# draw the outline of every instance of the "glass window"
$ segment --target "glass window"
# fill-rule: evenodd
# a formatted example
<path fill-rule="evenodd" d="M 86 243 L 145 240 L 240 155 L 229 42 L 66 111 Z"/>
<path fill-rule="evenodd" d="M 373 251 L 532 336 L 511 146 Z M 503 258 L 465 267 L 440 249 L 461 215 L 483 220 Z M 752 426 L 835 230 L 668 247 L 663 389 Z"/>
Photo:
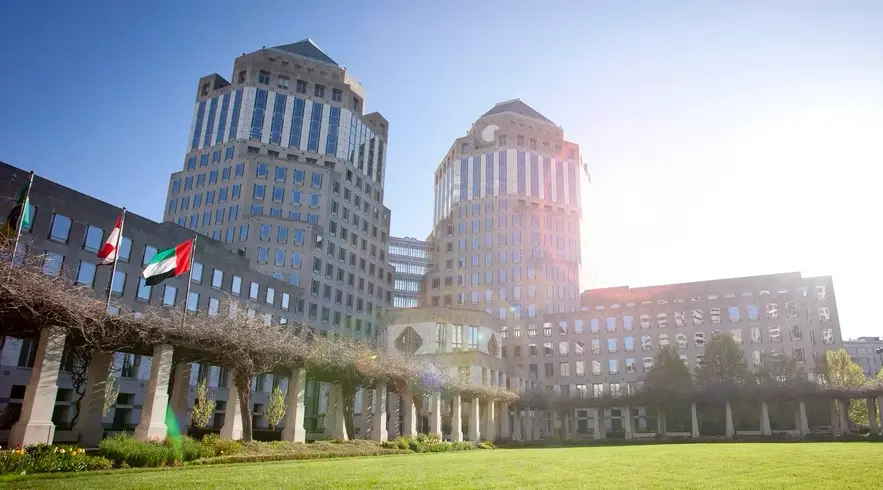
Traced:
<path fill-rule="evenodd" d="M 219 310 L 220 302 L 217 298 L 211 297 L 209 298 L 209 302 L 208 313 L 211 315 L 217 315 Z"/>
<path fill-rule="evenodd" d="M 115 271 L 112 286 L 112 294 L 115 296 L 122 296 L 124 291 L 127 275 L 123 272 L 119 270 Z"/>
<path fill-rule="evenodd" d="M 606 320 L 607 331 L 610 332 L 615 332 L 616 330 L 616 318 L 614 317 L 607 317 Z"/>
<path fill-rule="evenodd" d="M 169 285 L 165 285 L 162 302 L 163 306 L 174 306 L 176 302 L 177 288 Z"/>
<path fill-rule="evenodd" d="M 92 287 L 94 282 L 96 267 L 95 265 L 84 261 L 79 261 L 76 279 L 76 284 Z"/>
<path fill-rule="evenodd" d="M 145 301 L 149 301 L 152 289 L 152 286 L 147 286 L 144 277 L 139 277 L 137 295 L 137 299 Z"/>
<path fill-rule="evenodd" d="M 197 311 L 199 304 L 199 293 L 191 292 L 188 297 L 186 306 L 188 311 Z"/>
<path fill-rule="evenodd" d="M 232 281 L 231 292 L 235 295 L 241 295 L 242 278 L 236 275 L 234 275 Z"/>
<path fill-rule="evenodd" d="M 607 342 L 608 346 L 607 348 L 609 353 L 613 353 L 617 352 L 617 339 L 615 338 L 609 338 Z"/>
<path fill-rule="evenodd" d="M 204 270 L 203 264 L 194 261 L 192 269 L 192 282 L 199 284 L 202 282 L 203 268 Z"/>
<path fill-rule="evenodd" d="M 260 288 L 259 284 L 255 282 L 251 282 L 250 285 L 249 298 L 253 300 L 257 300 L 258 298 L 259 292 L 259 288 Z"/>
<path fill-rule="evenodd" d="M 729 321 L 733 323 L 739 322 L 740 318 L 740 312 L 739 307 L 734 305 L 728 307 L 728 311 Z"/>
<path fill-rule="evenodd" d="M 103 229 L 91 225 L 87 225 L 86 233 L 84 243 L 84 249 L 89 251 L 96 252 L 103 246 Z"/>
<path fill-rule="evenodd" d="M 608 361 L 608 373 L 611 374 L 618 374 L 619 369 L 618 366 L 618 360 L 616 359 L 611 359 L 609 360 Z"/>
<path fill-rule="evenodd" d="M 63 215 L 57 214 L 53 214 L 49 238 L 52 240 L 67 243 L 69 237 L 71 226 L 71 219 Z"/>
<path fill-rule="evenodd" d="M 223 271 L 219 269 L 214 269 L 213 274 L 211 287 L 214 289 L 221 289 L 223 280 Z"/>

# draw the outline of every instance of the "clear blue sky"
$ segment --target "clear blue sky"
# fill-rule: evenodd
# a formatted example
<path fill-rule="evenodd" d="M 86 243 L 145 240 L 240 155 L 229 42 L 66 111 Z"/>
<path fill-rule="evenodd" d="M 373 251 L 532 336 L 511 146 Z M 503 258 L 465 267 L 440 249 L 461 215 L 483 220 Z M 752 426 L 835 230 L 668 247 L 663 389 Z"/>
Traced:
<path fill-rule="evenodd" d="M 879 310 L 881 287 L 881 173 L 883 127 L 883 1 L 759 1 L 399 2 L 138 2 L 10 1 L 0 6 L 0 159 L 151 217 L 161 218 L 169 172 L 181 168 L 198 77 L 214 72 L 229 78 L 236 54 L 311 37 L 333 58 L 350 69 L 367 90 L 367 111 L 380 111 L 391 122 L 385 202 L 393 211 L 392 234 L 425 237 L 431 228 L 433 170 L 454 138 L 497 101 L 519 97 L 563 127 L 567 138 L 578 143 L 593 175 L 584 212 L 586 286 L 641 285 L 790 271 L 834 275 L 844 336 L 883 334 Z"/>

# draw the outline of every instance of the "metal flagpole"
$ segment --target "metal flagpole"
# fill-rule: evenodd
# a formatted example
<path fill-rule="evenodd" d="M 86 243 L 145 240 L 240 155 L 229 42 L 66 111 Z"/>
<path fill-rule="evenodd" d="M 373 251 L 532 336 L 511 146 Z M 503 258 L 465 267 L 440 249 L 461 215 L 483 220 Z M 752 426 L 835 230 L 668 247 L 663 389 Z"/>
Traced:
<path fill-rule="evenodd" d="M 120 227 L 114 251 L 115 255 L 112 265 L 108 287 L 106 306 L 106 310 L 109 310 L 111 305 L 112 292 L 113 292 L 112 288 L 118 260 L 120 255 L 120 248 L 122 241 L 126 214 L 127 210 L 123 206 L 120 221 Z"/>
<path fill-rule="evenodd" d="M 197 239 L 197 235 L 194 235 L 191 246 L 191 250 L 189 268 L 189 272 L 185 297 L 184 310 L 182 314 L 182 323 L 181 321 L 182 330 L 185 325 L 186 315 L 188 308 L 189 297 L 191 290 L 192 279 L 194 258 L 195 256 L 195 250 Z"/>
<path fill-rule="evenodd" d="M 22 203 L 22 208 L 20 211 L 18 222 L 16 226 L 16 231 L 13 252 L 12 256 L 13 264 L 15 263 L 15 258 L 20 238 L 22 233 L 22 229 L 25 216 L 28 214 L 30 205 L 29 201 L 29 197 L 35 175 L 33 171 L 30 171 L 29 176 L 29 181 L 25 193 L 24 199 Z"/>

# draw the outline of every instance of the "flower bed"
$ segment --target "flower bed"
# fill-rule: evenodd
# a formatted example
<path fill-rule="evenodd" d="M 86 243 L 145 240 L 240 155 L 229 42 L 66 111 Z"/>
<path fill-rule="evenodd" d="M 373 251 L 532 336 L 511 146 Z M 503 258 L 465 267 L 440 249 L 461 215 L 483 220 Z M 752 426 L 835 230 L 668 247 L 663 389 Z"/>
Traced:
<path fill-rule="evenodd" d="M 0 451 L 0 474 L 20 474 L 62 472 L 71 472 L 108 469 L 112 468 L 112 462 L 105 458 L 86 454 L 85 450 L 76 446 L 37 444 L 22 448 Z"/>

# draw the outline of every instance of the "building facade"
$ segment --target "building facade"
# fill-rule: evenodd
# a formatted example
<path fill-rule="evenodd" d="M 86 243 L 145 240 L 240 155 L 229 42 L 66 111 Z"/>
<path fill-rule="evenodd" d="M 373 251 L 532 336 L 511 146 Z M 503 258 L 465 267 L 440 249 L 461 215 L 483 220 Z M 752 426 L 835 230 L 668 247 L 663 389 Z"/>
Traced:
<path fill-rule="evenodd" d="M 435 219 L 432 237 L 432 262 L 425 281 L 424 305 L 484 310 L 500 320 L 502 332 L 526 331 L 531 324 L 542 324 L 544 316 L 578 310 L 580 303 L 579 293 L 581 208 L 581 191 L 587 180 L 586 168 L 580 162 L 578 145 L 565 140 L 562 129 L 519 99 L 497 104 L 478 119 L 464 137 L 456 139 L 435 173 Z M 510 350 L 528 351 L 528 337 L 509 335 L 506 342 Z"/>
<path fill-rule="evenodd" d="M 377 319 L 392 302 L 394 272 L 387 259 L 390 212 L 383 204 L 388 123 L 378 112 L 364 114 L 365 91 L 349 72 L 321 51 L 310 39 L 260 50 L 235 58 L 231 82 L 214 73 L 198 81 L 191 127 L 181 171 L 171 174 L 164 219 L 211 237 L 247 258 L 252 268 L 306 290 L 303 321 L 318 328 L 375 341 L 378 331 Z"/>
<path fill-rule="evenodd" d="M 540 322 L 528 323 L 525 330 L 512 329 L 504 334 L 507 338 L 522 339 L 504 351 L 509 360 L 526 367 L 528 378 L 564 394 L 600 395 L 632 392 L 639 387 L 644 376 L 651 368 L 660 347 L 673 346 L 692 372 L 700 365 L 706 342 L 719 333 L 729 333 L 743 349 L 749 367 L 756 369 L 773 359 L 787 357 L 795 360 L 799 368 L 810 374 L 823 362 L 825 350 L 843 347 L 831 276 L 804 278 L 798 273 L 779 274 L 637 288 L 622 287 L 588 290 L 582 294 L 583 304 L 579 311 L 548 315 Z M 527 349 L 521 346 L 525 338 Z"/>
<path fill-rule="evenodd" d="M 391 237 L 389 247 L 389 260 L 396 272 L 392 307 L 399 308 L 409 308 L 419 306 L 422 298 L 423 286 L 423 280 L 430 262 L 430 246 L 429 242 L 409 237 Z"/>
<path fill-rule="evenodd" d="M 861 366 L 866 376 L 873 377 L 877 375 L 883 368 L 883 340 L 879 337 L 858 337 L 860 338 L 845 340 L 843 346 L 854 362 Z"/>
<path fill-rule="evenodd" d="M 137 313 L 149 307 L 160 308 L 186 305 L 189 311 L 211 314 L 236 303 L 273 323 L 295 323 L 299 317 L 295 312 L 304 301 L 304 290 L 251 269 L 248 259 L 230 251 L 226 245 L 207 237 L 199 237 L 196 243 L 190 296 L 185 299 L 188 276 L 169 279 L 156 286 L 146 286 L 141 274 L 145 264 L 160 250 L 172 247 L 194 236 L 193 232 L 172 223 L 157 223 L 132 213 L 127 213 L 120 250 L 120 257 L 114 277 L 111 311 L 119 311 L 121 305 Z M 99 267 L 96 255 L 123 210 L 117 207 L 37 176 L 30 192 L 32 226 L 23 231 L 19 249 L 43 257 L 43 272 L 53 275 L 65 275 L 79 286 L 93 289 L 96 296 L 105 298 L 110 284 L 110 267 Z M 36 354 L 37 340 L 7 337 L 4 341 L 0 355 L 0 414 L 0 440 L 17 420 Z M 103 422 L 108 430 L 131 430 L 139 420 L 146 389 L 145 385 L 151 371 L 151 357 L 119 351 L 114 357 L 114 370 L 120 393 Z M 229 384 L 232 377 L 226 369 L 216 366 L 194 364 L 191 368 L 188 403 L 192 406 L 199 377 L 205 377 L 212 396 L 218 401 L 215 416 L 209 427 L 220 428 L 224 423 Z M 74 440 L 68 422 L 73 418 L 75 395 L 69 374 L 61 372 L 53 420 L 58 427 L 56 440 Z M 0 162 L 0 194 L 3 198 L 0 214 L 7 214 L 19 189 L 27 183 L 28 172 Z M 254 380 L 254 420 L 257 427 L 267 426 L 263 415 L 274 382 L 273 375 L 261 375 Z M 305 425 L 315 427 L 317 414 L 321 412 L 317 382 L 308 391 Z"/>

